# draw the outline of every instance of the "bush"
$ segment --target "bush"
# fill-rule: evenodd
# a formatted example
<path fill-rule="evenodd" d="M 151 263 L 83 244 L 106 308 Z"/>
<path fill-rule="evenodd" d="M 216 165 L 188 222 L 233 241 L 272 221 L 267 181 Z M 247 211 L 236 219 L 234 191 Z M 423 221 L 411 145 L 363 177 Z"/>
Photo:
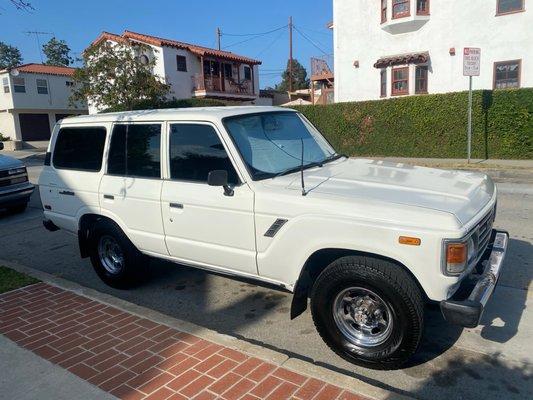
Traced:
<path fill-rule="evenodd" d="M 9 141 L 10 139 L 11 138 L 2 135 L 2 133 L 0 133 L 0 141 Z"/>
<path fill-rule="evenodd" d="M 384 100 L 295 107 L 317 126 L 339 152 L 351 155 L 369 156 L 424 157 L 451 158 L 465 158 L 467 146 L 467 116 L 468 92 L 452 93 L 395 98 Z M 473 92 L 473 117 L 472 158 L 515 159 L 533 159 L 533 89 L 513 89 L 511 90 L 483 90 Z"/>
<path fill-rule="evenodd" d="M 216 100 L 208 99 L 174 99 L 170 100 L 165 100 L 157 102 L 151 101 L 140 101 L 134 105 L 133 110 L 161 109 L 176 108 L 206 107 L 225 106 L 224 103 Z M 125 107 L 119 106 L 115 106 L 107 109 L 101 112 L 112 112 L 127 111 Z"/>

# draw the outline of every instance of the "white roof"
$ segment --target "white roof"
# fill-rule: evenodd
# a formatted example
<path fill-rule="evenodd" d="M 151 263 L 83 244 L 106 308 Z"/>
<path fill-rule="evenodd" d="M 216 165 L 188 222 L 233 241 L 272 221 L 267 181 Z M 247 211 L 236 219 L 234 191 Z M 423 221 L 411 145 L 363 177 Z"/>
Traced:
<path fill-rule="evenodd" d="M 266 112 L 285 111 L 294 111 L 286 108 L 270 106 L 235 106 L 233 107 L 215 107 L 193 108 L 160 109 L 154 110 L 143 110 L 95 114 L 72 117 L 62 120 L 62 124 L 127 121 L 154 121 L 177 120 L 199 120 L 208 121 L 219 120 L 226 117 L 238 115 Z"/>
<path fill-rule="evenodd" d="M 299 98 L 289 102 L 282 104 L 284 106 L 304 105 L 311 105 L 312 103 L 311 101 L 307 101 L 307 100 Z"/>

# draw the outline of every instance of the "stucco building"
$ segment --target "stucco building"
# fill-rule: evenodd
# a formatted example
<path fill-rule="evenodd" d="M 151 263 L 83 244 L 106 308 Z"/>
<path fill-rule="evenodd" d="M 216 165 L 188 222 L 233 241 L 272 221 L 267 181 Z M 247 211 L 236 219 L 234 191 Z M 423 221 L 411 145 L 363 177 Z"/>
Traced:
<path fill-rule="evenodd" d="M 419 0 L 334 0 L 334 22 L 335 98 L 336 102 L 368 100 L 418 94 L 462 91 L 468 89 L 468 78 L 463 76 L 463 47 L 481 47 L 481 75 L 473 79 L 473 89 L 533 87 L 533 12 L 527 8 L 532 5 L 531 0 L 461 0 L 441 1 Z"/>
<path fill-rule="evenodd" d="M 216 99 L 232 103 L 252 103 L 259 100 L 259 74 L 258 67 L 261 61 L 227 51 L 219 50 L 159 37 L 128 31 L 126 31 L 120 35 L 104 32 L 94 41 L 93 45 L 105 41 L 119 43 L 125 40 L 142 43 L 151 47 L 153 51 L 148 55 L 156 60 L 153 73 L 170 86 L 169 98 L 183 99 L 196 98 L 205 98 Z M 96 108 L 88 107 L 91 113 L 96 112 Z"/>
<path fill-rule="evenodd" d="M 72 77 L 74 68 L 36 64 L 24 64 L 15 68 L 0 70 L 0 133 L 14 141 L 45 141 L 49 139 L 53 127 L 57 121 L 71 115 L 87 114 L 87 108 L 84 104 L 72 104 L 69 99 L 74 85 Z"/>

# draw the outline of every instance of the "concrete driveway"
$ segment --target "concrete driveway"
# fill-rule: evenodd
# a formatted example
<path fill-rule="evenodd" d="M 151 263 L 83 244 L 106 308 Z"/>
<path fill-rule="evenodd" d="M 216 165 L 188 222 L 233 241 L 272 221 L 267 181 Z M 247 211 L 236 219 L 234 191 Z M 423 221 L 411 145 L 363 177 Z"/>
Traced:
<path fill-rule="evenodd" d="M 489 304 L 480 326 L 474 329 L 462 329 L 448 325 L 443 320 L 438 309 L 430 306 L 427 311 L 425 338 L 419 353 L 410 365 L 400 371 L 376 371 L 354 366 L 342 360 L 327 348 L 316 332 L 309 311 L 292 322 L 289 318 L 290 295 L 193 269 L 156 260 L 149 261 L 151 273 L 141 287 L 128 291 L 115 290 L 103 285 L 93 271 L 89 261 L 79 259 L 76 238 L 61 231 L 49 234 L 41 225 L 40 204 L 37 191 L 26 214 L 13 216 L 7 215 L 0 216 L 1 259 L 12 261 L 41 270 L 184 320 L 301 358 L 393 391 L 410 394 L 420 399 L 495 399 L 530 398 L 533 388 L 533 322 L 531 281 L 533 274 L 533 195 L 510 193 L 500 195 L 496 226 L 508 230 L 511 234 L 509 253 L 498 288 Z"/>

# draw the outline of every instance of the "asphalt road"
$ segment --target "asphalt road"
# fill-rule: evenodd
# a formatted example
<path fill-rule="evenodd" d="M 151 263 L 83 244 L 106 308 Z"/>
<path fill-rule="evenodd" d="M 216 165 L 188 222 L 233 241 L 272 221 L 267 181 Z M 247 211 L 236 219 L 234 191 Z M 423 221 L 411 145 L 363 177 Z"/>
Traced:
<path fill-rule="evenodd" d="M 76 238 L 61 231 L 49 233 L 42 227 L 40 203 L 35 194 L 28 212 L 20 215 L 0 215 L 0 259 L 17 262 L 30 267 L 41 270 L 184 320 L 310 361 L 381 387 L 423 399 L 527 399 L 533 392 L 533 322 L 531 281 L 533 274 L 533 195 L 520 191 L 500 194 L 496 226 L 508 230 L 511 235 L 509 252 L 498 288 L 490 301 L 480 326 L 474 329 L 462 329 L 445 324 L 437 308 L 427 308 L 425 337 L 418 354 L 410 365 L 399 371 L 376 371 L 354 366 L 342 360 L 329 350 L 315 331 L 309 311 L 292 322 L 289 317 L 291 295 L 159 260 L 150 260 L 150 275 L 141 287 L 128 291 L 114 290 L 102 284 L 93 271 L 90 262 L 79 258 Z M 39 169 L 30 166 L 30 175 L 35 176 Z"/>

